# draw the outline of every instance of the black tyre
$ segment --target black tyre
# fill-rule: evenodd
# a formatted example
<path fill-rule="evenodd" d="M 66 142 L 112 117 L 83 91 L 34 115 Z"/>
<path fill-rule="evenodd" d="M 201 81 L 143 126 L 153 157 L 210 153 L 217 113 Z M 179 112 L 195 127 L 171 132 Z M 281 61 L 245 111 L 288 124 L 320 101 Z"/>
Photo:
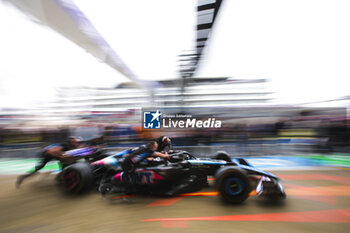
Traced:
<path fill-rule="evenodd" d="M 215 176 L 216 180 L 216 187 L 220 194 L 223 200 L 228 203 L 237 204 L 241 203 L 247 199 L 250 191 L 251 190 L 249 181 L 245 171 L 239 168 L 235 167 L 226 167 L 220 169 Z"/>
<path fill-rule="evenodd" d="M 232 161 L 228 154 L 224 151 L 219 151 L 217 152 L 216 152 L 214 156 L 213 155 L 212 159 L 223 160 L 228 162 L 232 162 Z"/>
<path fill-rule="evenodd" d="M 79 194 L 84 192 L 91 188 L 93 184 L 93 174 L 89 164 L 85 163 L 76 163 L 65 168 L 60 174 L 60 184 L 63 190 L 66 192 L 74 194 Z"/>

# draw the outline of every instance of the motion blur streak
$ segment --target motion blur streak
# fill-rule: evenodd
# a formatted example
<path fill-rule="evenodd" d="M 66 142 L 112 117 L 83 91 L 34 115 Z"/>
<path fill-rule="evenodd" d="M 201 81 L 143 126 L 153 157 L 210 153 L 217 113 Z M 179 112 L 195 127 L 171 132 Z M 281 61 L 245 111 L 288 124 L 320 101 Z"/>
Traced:
<path fill-rule="evenodd" d="M 161 221 L 256 221 L 293 222 L 310 222 L 341 223 L 350 223 L 350 209 L 340 209 L 338 210 L 329 210 L 317 211 L 295 212 L 283 213 L 261 214 L 242 215 L 220 216 L 200 217 L 178 218 L 167 218 L 149 219 L 143 220 L 144 222 Z"/>

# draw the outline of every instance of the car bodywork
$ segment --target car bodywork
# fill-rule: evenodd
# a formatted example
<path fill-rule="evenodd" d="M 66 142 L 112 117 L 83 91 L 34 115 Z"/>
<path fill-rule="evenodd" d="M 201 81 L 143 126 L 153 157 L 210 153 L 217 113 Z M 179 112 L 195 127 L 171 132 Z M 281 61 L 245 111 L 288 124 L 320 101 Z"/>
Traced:
<path fill-rule="evenodd" d="M 216 180 L 215 185 L 224 201 L 231 203 L 242 203 L 253 189 L 259 197 L 267 197 L 271 199 L 284 199 L 286 196 L 282 185 L 278 177 L 270 173 L 254 167 L 242 158 L 230 158 L 225 152 L 220 152 L 212 158 L 198 158 L 186 151 L 182 151 L 172 154 L 170 160 L 160 160 L 146 161 L 140 164 L 131 177 L 130 174 L 125 174 L 121 168 L 121 164 L 125 156 L 129 154 L 133 150 L 126 150 L 90 163 L 80 163 L 71 165 L 63 170 L 61 176 L 61 182 L 64 187 L 68 187 L 69 192 L 79 193 L 85 190 L 93 184 L 102 194 L 113 193 L 145 193 L 159 195 L 172 196 L 184 193 L 197 191 L 208 185 L 208 176 L 214 176 Z"/>

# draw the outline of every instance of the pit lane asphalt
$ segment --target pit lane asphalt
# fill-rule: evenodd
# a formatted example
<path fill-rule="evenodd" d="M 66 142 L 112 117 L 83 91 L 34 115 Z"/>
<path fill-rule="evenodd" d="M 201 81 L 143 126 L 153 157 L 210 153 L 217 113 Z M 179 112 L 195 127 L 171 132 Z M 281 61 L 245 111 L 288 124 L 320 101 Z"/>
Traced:
<path fill-rule="evenodd" d="M 187 196 L 171 198 L 164 198 L 148 196 L 138 196 L 128 198 L 129 202 L 118 198 L 113 204 L 103 199 L 98 193 L 92 192 L 86 195 L 75 197 L 63 195 L 55 184 L 54 177 L 48 173 L 40 174 L 25 181 L 19 190 L 14 187 L 16 176 L 10 175 L 0 176 L 0 233 L 43 232 L 166 232 L 233 232 L 237 233 L 244 232 L 305 232 L 330 233 L 328 232 L 346 233 L 350 230 L 350 170 L 346 169 L 282 171 L 271 171 L 275 174 L 281 176 L 288 196 L 282 204 L 275 205 L 259 201 L 255 196 L 251 196 L 246 202 L 240 205 L 226 205 L 222 203 L 212 187 L 201 190 L 201 193 L 191 194 L 196 196 Z"/>

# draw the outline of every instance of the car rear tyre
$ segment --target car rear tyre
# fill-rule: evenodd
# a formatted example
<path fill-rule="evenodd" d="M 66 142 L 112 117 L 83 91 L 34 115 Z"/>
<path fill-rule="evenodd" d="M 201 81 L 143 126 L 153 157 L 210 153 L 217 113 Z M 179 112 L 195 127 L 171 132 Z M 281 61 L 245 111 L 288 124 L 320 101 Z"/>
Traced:
<path fill-rule="evenodd" d="M 60 177 L 60 184 L 62 188 L 65 192 L 74 194 L 78 194 L 82 193 L 86 191 L 91 187 L 92 187 L 93 181 L 93 176 L 92 171 L 88 163 L 77 163 L 67 167 L 61 172 Z"/>

